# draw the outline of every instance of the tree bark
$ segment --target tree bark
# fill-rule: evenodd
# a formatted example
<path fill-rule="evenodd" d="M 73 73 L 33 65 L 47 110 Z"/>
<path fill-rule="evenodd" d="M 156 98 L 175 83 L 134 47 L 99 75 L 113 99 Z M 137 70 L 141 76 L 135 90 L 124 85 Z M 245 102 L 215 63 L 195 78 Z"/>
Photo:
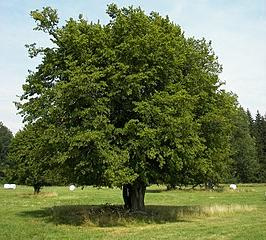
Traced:
<path fill-rule="evenodd" d="M 125 184 L 124 186 L 123 184 L 123 188 L 122 192 L 123 191 L 124 207 L 126 209 L 131 209 L 131 204 L 130 193 L 131 185 L 129 184 Z"/>
<path fill-rule="evenodd" d="M 38 184 L 34 184 L 36 185 L 33 185 L 34 189 L 34 195 L 37 194 L 39 194 L 41 187 L 42 186 Z"/>
<path fill-rule="evenodd" d="M 123 192 L 124 206 L 125 208 L 130 210 L 131 211 L 143 211 L 145 210 L 144 197 L 145 197 L 146 185 L 142 182 L 136 182 L 132 184 L 127 184 L 123 185 Z"/>

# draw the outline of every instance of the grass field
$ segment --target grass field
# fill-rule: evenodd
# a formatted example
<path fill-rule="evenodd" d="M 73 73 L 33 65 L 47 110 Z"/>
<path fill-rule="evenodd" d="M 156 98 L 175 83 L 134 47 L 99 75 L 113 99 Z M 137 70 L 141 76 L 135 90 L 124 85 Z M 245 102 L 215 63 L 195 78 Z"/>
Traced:
<path fill-rule="evenodd" d="M 5 190 L 1 185 L 0 192 L 0 239 L 6 240 L 27 239 L 108 239 L 191 239 L 195 240 L 204 239 L 211 239 L 262 240 L 266 239 L 266 185 L 240 185 L 237 191 L 229 190 L 227 186 L 221 191 L 181 190 L 165 191 L 163 187 L 153 186 L 148 188 L 145 199 L 147 212 L 133 214 L 122 210 L 122 203 L 121 190 L 104 188 L 100 189 L 87 187 L 82 190 L 78 188 L 74 192 L 70 192 L 67 187 L 45 187 L 38 196 L 33 195 L 32 187 L 18 186 L 16 190 Z"/>

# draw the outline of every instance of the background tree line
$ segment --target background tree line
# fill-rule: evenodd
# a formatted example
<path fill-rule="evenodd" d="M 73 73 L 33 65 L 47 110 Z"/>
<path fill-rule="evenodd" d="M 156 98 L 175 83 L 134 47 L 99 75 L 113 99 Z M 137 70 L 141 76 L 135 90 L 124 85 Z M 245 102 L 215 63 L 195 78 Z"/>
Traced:
<path fill-rule="evenodd" d="M 257 167 L 258 171 L 256 175 L 255 175 L 257 179 L 258 182 L 266 182 L 266 115 L 263 116 L 258 110 L 255 118 L 253 118 L 249 110 L 247 110 L 247 114 L 249 122 L 249 129 L 251 137 L 254 139 L 255 145 L 255 158 L 258 166 Z"/>

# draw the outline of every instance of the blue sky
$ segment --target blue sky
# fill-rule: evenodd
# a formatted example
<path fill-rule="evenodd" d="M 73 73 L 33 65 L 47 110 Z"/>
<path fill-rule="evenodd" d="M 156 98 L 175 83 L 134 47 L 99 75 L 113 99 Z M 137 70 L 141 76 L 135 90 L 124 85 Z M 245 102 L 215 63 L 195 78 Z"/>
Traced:
<path fill-rule="evenodd" d="M 57 9 L 62 23 L 70 17 L 77 18 L 80 12 L 90 21 L 95 21 L 99 20 L 103 23 L 108 23 L 108 18 L 105 12 L 107 4 L 114 2 L 119 6 L 141 6 L 146 12 L 157 11 L 163 16 L 168 15 L 172 21 L 180 25 L 188 36 L 203 37 L 213 42 L 213 47 L 223 67 L 223 72 L 220 76 L 221 80 L 226 81 L 225 88 L 237 94 L 241 105 L 245 108 L 249 108 L 254 115 L 258 109 L 264 115 L 266 111 L 266 0 L 166 0 L 140 1 L 74 0 L 60 0 L 56 1 L 48 0 L 1 0 L 0 5 L 0 84 L 0 120 L 15 133 L 23 126 L 21 117 L 17 115 L 17 111 L 13 103 L 22 92 L 21 87 L 24 82 L 29 69 L 33 70 L 38 65 L 38 60 L 29 59 L 24 44 L 36 42 L 41 46 L 45 46 L 50 43 L 45 35 L 32 30 L 35 22 L 28 16 L 31 10 L 40 9 L 45 6 L 50 6 Z"/>

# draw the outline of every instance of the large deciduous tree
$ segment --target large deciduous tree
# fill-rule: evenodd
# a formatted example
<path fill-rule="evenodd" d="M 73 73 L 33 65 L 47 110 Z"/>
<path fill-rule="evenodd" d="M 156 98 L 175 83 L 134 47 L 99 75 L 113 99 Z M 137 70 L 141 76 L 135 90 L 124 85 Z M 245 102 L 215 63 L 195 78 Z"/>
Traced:
<path fill-rule="evenodd" d="M 87 184 L 123 187 L 125 206 L 133 210 L 144 210 L 145 187 L 151 183 L 164 183 L 174 185 L 183 185 L 194 183 L 214 184 L 220 181 L 226 172 L 230 153 L 229 148 L 230 121 L 229 116 L 234 109 L 234 97 L 219 89 L 221 84 L 218 75 L 222 70 L 209 42 L 186 37 L 179 26 L 154 12 L 147 16 L 140 8 L 119 8 L 113 4 L 108 6 L 107 12 L 111 19 L 108 24 L 90 23 L 80 15 L 78 20 L 70 19 L 60 28 L 56 11 L 48 7 L 40 11 L 36 10 L 31 13 L 37 24 L 36 29 L 48 33 L 52 42 L 52 47 L 37 48 L 35 44 L 28 45 L 30 56 L 42 55 L 42 61 L 35 71 L 30 73 L 23 87 L 24 92 L 19 103 L 17 105 L 27 124 L 32 125 L 40 124 L 47 127 L 43 132 L 54 132 L 58 146 L 56 151 L 51 151 L 50 161 L 57 162 L 71 181 L 80 184 Z"/>

